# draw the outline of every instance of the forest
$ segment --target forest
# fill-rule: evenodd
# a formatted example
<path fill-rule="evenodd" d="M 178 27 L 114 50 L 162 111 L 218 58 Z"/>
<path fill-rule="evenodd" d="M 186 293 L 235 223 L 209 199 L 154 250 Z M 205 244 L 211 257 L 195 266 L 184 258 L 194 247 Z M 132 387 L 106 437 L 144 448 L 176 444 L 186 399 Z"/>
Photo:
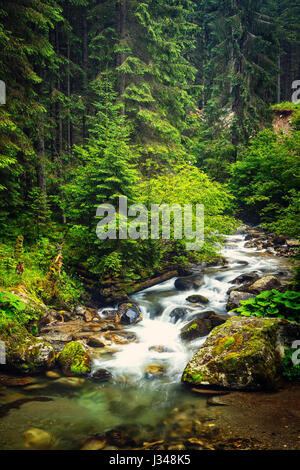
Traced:
<path fill-rule="evenodd" d="M 250 449 L 300 448 L 293 422 L 286 438 L 280 433 L 269 441 L 249 439 L 243 426 L 236 422 L 239 437 L 230 443 L 208 432 L 208 425 L 183 437 L 186 427 L 174 437 L 179 420 L 168 406 L 185 403 L 185 421 L 191 421 L 199 400 L 219 400 L 218 394 L 203 393 L 203 384 L 228 390 L 270 390 L 279 385 L 290 399 L 290 406 L 299 407 L 300 366 L 292 345 L 300 339 L 299 183 L 300 125 L 300 0 L 0 0 L 0 449 L 73 449 L 78 447 L 87 449 L 198 450 L 242 448 Z M 186 250 L 187 238 L 161 237 L 162 220 L 156 238 L 143 236 L 142 223 L 137 224 L 138 237 L 97 237 L 98 207 L 106 203 L 118 208 L 120 197 L 126 197 L 128 204 L 150 208 L 154 205 L 204 205 L 204 242 L 199 250 Z M 68 435 L 63 418 L 52 431 L 47 419 L 52 413 L 51 403 L 36 403 L 51 400 L 58 410 L 65 404 L 55 401 L 51 386 L 60 391 L 65 401 L 76 390 L 76 407 L 84 407 L 85 428 L 69 403 L 74 413 L 74 436 Z M 19 413 L 20 436 L 3 437 L 15 413 Z M 41 408 L 29 430 L 20 411 L 27 406 L 29 411 Z M 274 400 L 272 414 L 283 412 L 280 393 Z M 156 402 L 162 386 L 170 396 L 163 405 Z M 103 428 L 93 416 L 96 409 L 107 416 Z M 23 395 L 12 399 L 6 398 L 20 385 Z M 143 349 L 125 350 L 143 344 L 150 353 L 148 361 Z M 147 406 L 158 407 L 151 420 L 146 412 Z M 263 397 L 257 405 L 263 416 L 266 411 Z M 163 430 L 158 431 L 158 420 L 167 416 Z M 117 402 L 125 403 L 123 412 L 113 409 Z M 171 213 L 171 236 L 177 230 Z M 144 390 L 134 385 L 136 380 L 143 380 Z M 1 343 L 7 355 L 1 363 Z M 136 411 L 132 402 L 136 401 L 144 411 Z M 278 356 L 277 343 L 281 341 L 282 357 Z M 258 332 L 248 338 L 250 326 Z M 122 398 L 119 384 L 127 387 Z M 208 353 L 212 367 L 205 366 Z M 137 365 L 133 357 L 143 357 Z M 104 397 L 100 400 L 99 383 Z M 92 404 L 89 396 L 97 396 Z"/>

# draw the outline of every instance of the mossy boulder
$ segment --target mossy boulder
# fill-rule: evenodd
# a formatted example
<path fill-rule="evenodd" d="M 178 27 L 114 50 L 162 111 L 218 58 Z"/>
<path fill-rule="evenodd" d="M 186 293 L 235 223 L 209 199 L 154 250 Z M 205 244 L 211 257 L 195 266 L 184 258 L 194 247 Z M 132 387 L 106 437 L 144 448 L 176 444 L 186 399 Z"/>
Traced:
<path fill-rule="evenodd" d="M 61 367 L 64 374 L 70 376 L 82 376 L 86 375 L 91 372 L 91 359 L 85 348 L 81 342 L 77 341 L 72 341 L 66 345 L 58 357 L 58 361 Z"/>
<path fill-rule="evenodd" d="M 182 382 L 200 386 L 214 386 L 237 390 L 275 389 L 281 374 L 285 347 L 300 336 L 300 325 L 277 319 L 249 317 L 233 317 L 221 325 L 213 329 L 202 347 L 196 353 L 184 370 L 182 377 Z"/>
<path fill-rule="evenodd" d="M 5 346 L 6 360 L 6 364 L 1 367 L 32 373 L 37 372 L 43 369 L 49 369 L 55 363 L 55 352 L 53 346 L 45 341 L 30 334 L 24 326 L 12 320 L 7 320 L 6 322 L 2 322 L 0 326 L 0 340 L 4 342 Z"/>

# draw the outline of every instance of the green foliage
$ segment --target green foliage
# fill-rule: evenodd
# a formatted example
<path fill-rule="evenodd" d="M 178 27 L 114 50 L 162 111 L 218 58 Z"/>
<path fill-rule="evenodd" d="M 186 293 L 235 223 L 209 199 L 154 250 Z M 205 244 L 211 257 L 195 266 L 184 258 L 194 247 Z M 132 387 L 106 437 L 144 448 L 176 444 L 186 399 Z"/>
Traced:
<path fill-rule="evenodd" d="M 6 289 L 15 287 L 23 289 L 35 298 L 40 299 L 46 302 L 49 301 L 49 293 L 44 287 L 50 265 L 53 259 L 57 255 L 61 248 L 61 246 L 48 239 L 44 238 L 35 245 L 24 251 L 22 257 L 24 264 L 24 272 L 19 275 L 16 271 L 17 262 L 13 256 L 14 246 L 0 245 L 0 289 Z M 81 282 L 62 270 L 60 278 L 58 280 L 55 293 L 56 297 L 53 301 L 60 305 L 67 306 L 78 304 L 83 293 L 83 288 Z"/>
<path fill-rule="evenodd" d="M 291 136 L 277 136 L 272 130 L 264 130 L 250 143 L 249 147 L 243 154 L 241 160 L 232 166 L 232 177 L 230 183 L 230 188 L 237 199 L 241 209 L 255 216 L 260 216 L 267 228 L 270 223 L 270 228 L 279 233 L 292 236 L 298 236 L 299 221 L 297 215 L 297 207 L 299 203 L 299 166 L 300 132 L 295 130 Z"/>
<path fill-rule="evenodd" d="M 15 295 L 11 293 L 7 292 L 0 291 L 0 325 L 9 321 L 17 322 L 22 325 L 26 325 L 31 322 L 38 319 L 38 314 L 34 310 L 30 308 Z"/>
<path fill-rule="evenodd" d="M 300 292 L 291 291 L 279 292 L 276 290 L 266 291 L 261 293 L 254 298 L 245 301 L 241 301 L 241 307 L 234 310 L 244 316 L 269 317 L 285 318 L 290 321 L 300 322 L 300 318 L 299 314 L 300 310 Z"/>
<path fill-rule="evenodd" d="M 285 351 L 285 355 L 283 361 L 283 376 L 289 380 L 292 381 L 296 381 L 300 380 L 300 364 L 294 364 L 292 361 L 292 357 L 296 350 L 292 349 L 286 349 Z"/>

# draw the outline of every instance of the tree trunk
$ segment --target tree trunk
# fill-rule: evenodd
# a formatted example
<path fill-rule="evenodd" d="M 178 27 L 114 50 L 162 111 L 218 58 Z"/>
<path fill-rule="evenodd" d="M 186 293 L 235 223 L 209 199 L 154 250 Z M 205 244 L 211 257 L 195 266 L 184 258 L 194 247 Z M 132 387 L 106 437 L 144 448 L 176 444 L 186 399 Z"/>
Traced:
<path fill-rule="evenodd" d="M 126 36 L 126 28 L 127 6 L 127 0 L 119 0 L 117 3 L 117 30 L 119 41 L 123 42 Z M 119 89 L 120 97 L 124 93 L 126 85 L 125 73 L 119 73 Z M 126 54 L 121 52 L 117 56 L 117 67 L 120 67 L 126 59 Z"/>

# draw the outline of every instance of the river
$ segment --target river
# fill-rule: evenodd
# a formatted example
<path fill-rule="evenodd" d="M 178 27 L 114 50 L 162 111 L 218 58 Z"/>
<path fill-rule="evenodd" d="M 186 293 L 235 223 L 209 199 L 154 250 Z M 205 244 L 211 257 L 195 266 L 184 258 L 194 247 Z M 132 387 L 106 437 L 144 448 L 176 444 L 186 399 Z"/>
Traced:
<path fill-rule="evenodd" d="M 179 335 L 182 328 L 200 310 L 212 310 L 221 315 L 226 315 L 227 290 L 233 286 L 230 282 L 240 274 L 256 271 L 259 275 L 273 273 L 282 268 L 283 262 L 281 258 L 266 255 L 251 248 L 245 248 L 245 234 L 236 234 L 227 237 L 222 253 L 229 265 L 205 268 L 204 281 L 203 285 L 199 290 L 179 291 L 174 287 L 175 278 L 132 295 L 132 300 L 140 305 L 144 319 L 136 325 L 126 328 L 137 336 L 137 342 L 118 347 L 114 354 L 99 355 L 93 359 L 93 370 L 106 368 L 112 375 L 113 381 L 102 383 L 89 379 L 70 382 L 64 378 L 55 380 L 44 377 L 36 377 L 33 384 L 22 387 L 0 387 L 0 449 L 27 449 L 24 434 L 30 428 L 42 429 L 51 434 L 52 438 L 51 449 L 76 449 L 87 436 L 104 433 L 116 428 L 130 428 L 140 442 L 161 436 L 163 426 L 171 426 L 169 417 L 185 409 L 190 410 L 197 409 L 208 422 L 214 419 L 215 410 L 207 407 L 206 398 L 192 393 L 181 384 L 180 378 L 186 364 L 206 338 L 202 338 L 189 343 L 182 342 Z M 189 295 L 200 293 L 209 299 L 209 303 L 206 307 L 192 306 L 186 299 Z M 183 320 L 173 322 L 170 313 L 175 308 L 186 308 L 187 313 Z M 146 375 L 145 371 L 149 365 L 157 365 L 162 367 L 163 373 L 159 378 Z M 104 315 L 104 311 L 100 308 L 99 315 Z M 161 347 L 159 352 L 153 346 Z"/>

